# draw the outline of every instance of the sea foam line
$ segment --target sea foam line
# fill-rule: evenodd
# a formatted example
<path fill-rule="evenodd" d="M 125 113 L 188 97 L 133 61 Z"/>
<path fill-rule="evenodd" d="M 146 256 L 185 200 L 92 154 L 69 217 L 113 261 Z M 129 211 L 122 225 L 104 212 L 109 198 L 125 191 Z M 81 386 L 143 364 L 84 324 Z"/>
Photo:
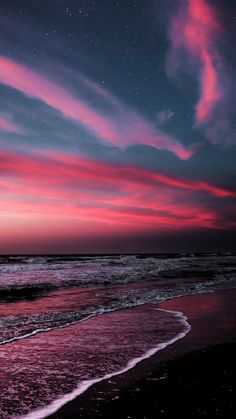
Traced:
<path fill-rule="evenodd" d="M 81 323 L 87 320 L 92 317 L 103 314 L 103 312 L 99 312 L 99 313 L 90 314 L 90 315 L 86 317 L 79 320 L 74 320 L 76 321 L 69 322 L 63 325 L 59 325 L 55 327 L 41 328 L 35 330 L 29 333 L 19 336 L 14 337 L 6 340 L 0 341 L 0 345 L 8 344 L 9 343 L 20 340 L 28 338 L 33 336 L 39 333 L 47 332 L 58 329 L 63 329 L 69 326 L 79 323 Z"/>
<path fill-rule="evenodd" d="M 179 311 L 166 310 L 162 309 L 158 309 L 156 310 L 174 314 L 178 318 L 180 318 L 185 328 L 184 331 L 179 333 L 176 337 L 169 340 L 164 343 L 161 343 L 147 351 L 143 356 L 134 358 L 129 361 L 125 367 L 113 373 L 107 374 L 102 377 L 90 380 L 85 380 L 80 383 L 75 390 L 62 396 L 43 408 L 40 408 L 30 412 L 26 415 L 14 417 L 13 419 L 43 419 L 52 414 L 56 412 L 63 406 L 69 402 L 73 400 L 83 393 L 89 388 L 93 385 L 104 380 L 106 380 L 118 375 L 124 373 L 133 368 L 139 363 L 144 360 L 149 358 L 161 350 L 181 339 L 182 339 L 188 334 L 191 329 L 191 327 L 187 320 L 189 319 L 181 312 Z"/>

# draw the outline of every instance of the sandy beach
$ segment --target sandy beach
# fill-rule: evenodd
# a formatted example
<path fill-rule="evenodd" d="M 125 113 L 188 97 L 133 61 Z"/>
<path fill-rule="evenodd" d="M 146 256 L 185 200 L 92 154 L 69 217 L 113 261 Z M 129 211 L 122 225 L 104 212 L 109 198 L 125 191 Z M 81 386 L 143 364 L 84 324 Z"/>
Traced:
<path fill-rule="evenodd" d="M 206 417 L 211 416 L 232 418 L 235 405 L 235 377 L 234 356 L 236 345 L 235 311 L 236 303 L 236 289 L 176 298 L 162 303 L 159 307 L 166 310 L 174 310 L 181 311 L 186 315 L 191 326 L 191 330 L 185 337 L 123 374 L 101 382 L 93 386 L 80 396 L 64 406 L 57 412 L 49 417 L 54 419 L 75 418 L 87 419 L 92 418 L 133 418 L 152 419 L 156 417 L 172 417 L 177 414 L 187 414 L 191 417 Z"/>

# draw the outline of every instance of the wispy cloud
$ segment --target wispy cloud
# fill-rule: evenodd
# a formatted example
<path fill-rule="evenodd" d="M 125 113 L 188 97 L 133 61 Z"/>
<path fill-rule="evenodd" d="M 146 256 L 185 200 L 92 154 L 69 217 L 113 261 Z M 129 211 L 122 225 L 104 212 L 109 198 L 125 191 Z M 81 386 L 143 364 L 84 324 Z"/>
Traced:
<path fill-rule="evenodd" d="M 7 114 L 3 113 L 0 113 L 0 131 L 3 131 L 9 133 L 15 133 L 20 134 L 24 132 L 22 128 L 17 124 L 13 122 L 12 118 Z"/>
<path fill-rule="evenodd" d="M 175 113 L 169 110 L 163 110 L 159 112 L 158 112 L 156 116 L 156 121 L 158 126 L 159 126 L 166 124 L 173 116 L 174 114 Z"/>
<path fill-rule="evenodd" d="M 26 155 L 0 150 L 0 167 L 1 175 L 14 176 L 25 179 L 46 179 L 54 184 L 61 182 L 65 184 L 68 182 L 78 181 L 83 187 L 93 189 L 95 185 L 101 182 L 101 189 L 110 190 L 110 185 L 115 185 L 123 190 L 129 190 L 129 186 L 140 185 L 148 189 L 162 185 L 168 186 L 174 188 L 183 189 L 191 191 L 204 192 L 216 197 L 236 197 L 236 192 L 213 185 L 203 181 L 192 181 L 170 176 L 154 171 L 129 165 L 113 164 L 106 163 L 59 153 L 38 153 L 38 155 Z M 49 179 L 52 169 L 55 175 L 51 180 Z"/>
<path fill-rule="evenodd" d="M 203 228 L 227 228 L 228 222 L 231 227 L 231 221 L 224 220 L 216 205 L 212 206 L 202 203 L 202 197 L 212 199 L 216 202 L 227 199 L 235 199 L 236 195 L 235 191 L 228 190 L 202 181 L 191 181 L 177 178 L 161 173 L 128 165 L 109 164 L 62 154 L 52 153 L 33 155 L 18 154 L 1 149 L 0 153 L 1 193 L 1 214 L 14 217 L 47 218 L 61 218 L 100 223 L 105 225 L 126 226 L 133 228 L 144 226 L 149 230 L 167 228 L 181 229 L 190 227 Z"/>
<path fill-rule="evenodd" d="M 63 116 L 72 120 L 80 124 L 99 139 L 117 147 L 125 147 L 132 144 L 145 144 L 160 149 L 168 150 L 184 160 L 190 158 L 197 150 L 196 144 L 186 147 L 178 140 L 172 136 L 164 133 L 155 127 L 155 125 L 148 121 L 135 110 L 127 106 L 113 95 L 109 92 L 94 83 L 82 78 L 84 85 L 91 89 L 101 98 L 107 101 L 111 108 L 109 113 L 95 107 L 80 97 L 79 92 L 72 93 L 63 87 L 58 85 L 31 69 L 10 59 L 0 56 L 0 83 L 4 84 L 21 92 L 26 96 L 40 100 L 51 107 L 59 111 Z"/>
<path fill-rule="evenodd" d="M 195 126 L 202 129 L 208 139 L 215 143 L 221 142 L 224 143 L 236 142 L 232 138 L 232 111 L 229 98 L 230 94 L 229 85 L 233 85 L 225 66 L 223 54 L 220 52 L 219 43 L 220 38 L 224 38 L 225 34 L 224 29 L 220 23 L 216 8 L 209 3 L 208 0 L 185 0 L 177 2 L 178 8 L 176 12 L 171 16 L 169 31 L 171 46 L 167 61 L 167 70 L 170 75 L 175 75 L 181 71 L 190 71 L 197 76 L 199 84 L 199 98 L 195 106 Z"/>

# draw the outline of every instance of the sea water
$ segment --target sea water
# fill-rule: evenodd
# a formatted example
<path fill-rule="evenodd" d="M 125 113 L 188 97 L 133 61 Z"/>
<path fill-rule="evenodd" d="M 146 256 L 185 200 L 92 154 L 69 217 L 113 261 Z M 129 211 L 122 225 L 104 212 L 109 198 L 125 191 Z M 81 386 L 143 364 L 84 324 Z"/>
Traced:
<path fill-rule="evenodd" d="M 0 257 L 0 414 L 0 418 L 43 418 L 55 411 L 68 401 L 79 395 L 94 383 L 132 368 L 137 363 L 185 336 L 191 327 L 183 313 L 159 310 L 158 302 L 178 296 L 207 292 L 236 286 L 236 256 L 232 254 L 183 254 L 159 255 L 51 256 L 4 256 Z"/>

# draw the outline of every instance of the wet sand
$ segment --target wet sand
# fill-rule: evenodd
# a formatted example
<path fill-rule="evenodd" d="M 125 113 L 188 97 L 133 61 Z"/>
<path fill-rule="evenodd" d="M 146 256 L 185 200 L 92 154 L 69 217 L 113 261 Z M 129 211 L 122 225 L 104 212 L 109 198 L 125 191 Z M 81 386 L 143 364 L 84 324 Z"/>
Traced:
<path fill-rule="evenodd" d="M 236 370 L 235 366 L 236 332 L 235 322 L 236 318 L 236 289 L 179 298 L 164 302 L 159 307 L 163 309 L 181 311 L 187 316 L 192 329 L 185 338 L 164 349 L 149 359 L 144 361 L 128 372 L 96 384 L 90 388 L 83 394 L 49 417 L 55 419 L 74 418 L 89 419 L 93 418 L 138 419 L 152 419 L 160 417 L 172 418 L 178 414 L 201 418 L 211 416 L 233 418 L 235 406 L 235 382 Z"/>

